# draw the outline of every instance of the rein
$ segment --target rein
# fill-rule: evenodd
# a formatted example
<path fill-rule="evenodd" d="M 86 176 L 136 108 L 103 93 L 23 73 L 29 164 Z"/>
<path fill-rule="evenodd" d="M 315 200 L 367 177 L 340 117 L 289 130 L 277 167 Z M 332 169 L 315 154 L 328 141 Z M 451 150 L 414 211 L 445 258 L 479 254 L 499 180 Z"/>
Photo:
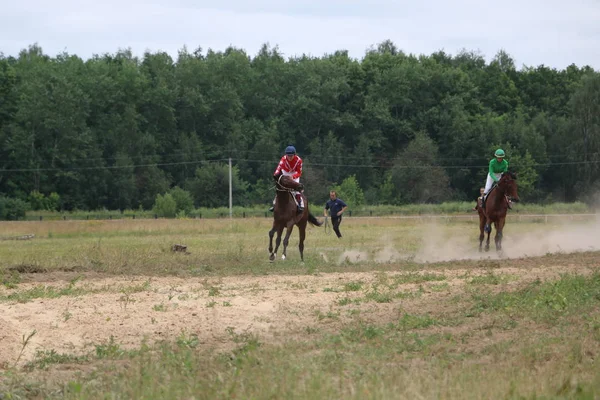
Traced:
<path fill-rule="evenodd" d="M 278 179 L 276 184 L 275 187 L 276 190 L 282 192 L 289 192 L 291 195 L 291 193 L 296 190 L 294 189 L 283 186 L 280 182 L 280 181 L 284 175 L 281 175 Z"/>
<path fill-rule="evenodd" d="M 331 233 L 332 229 L 329 222 L 329 219 L 326 215 L 324 224 L 325 232 L 328 235 L 332 234 Z"/>

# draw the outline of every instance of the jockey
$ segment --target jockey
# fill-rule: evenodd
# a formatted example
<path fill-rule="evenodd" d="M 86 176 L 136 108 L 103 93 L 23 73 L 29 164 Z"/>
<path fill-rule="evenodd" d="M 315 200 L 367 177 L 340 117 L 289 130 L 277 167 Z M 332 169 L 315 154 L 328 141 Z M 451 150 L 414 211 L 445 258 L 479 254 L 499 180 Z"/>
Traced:
<path fill-rule="evenodd" d="M 285 150 L 285 155 L 281 158 L 277 167 L 273 175 L 276 179 L 280 175 L 290 176 L 295 182 L 299 183 L 302 172 L 302 160 L 296 153 L 295 147 L 290 145 Z M 304 211 L 304 203 L 301 192 L 293 191 L 298 205 L 298 214 Z M 274 199 L 273 206 L 269 210 L 273 212 L 275 201 Z"/>
<path fill-rule="evenodd" d="M 505 152 L 501 149 L 496 149 L 493 160 L 490 160 L 488 173 L 485 187 L 484 191 L 482 204 L 482 208 L 485 208 L 485 200 L 489 192 L 492 188 L 494 184 L 498 183 L 499 179 L 501 178 L 503 173 L 508 171 L 508 162 L 505 158 Z"/>

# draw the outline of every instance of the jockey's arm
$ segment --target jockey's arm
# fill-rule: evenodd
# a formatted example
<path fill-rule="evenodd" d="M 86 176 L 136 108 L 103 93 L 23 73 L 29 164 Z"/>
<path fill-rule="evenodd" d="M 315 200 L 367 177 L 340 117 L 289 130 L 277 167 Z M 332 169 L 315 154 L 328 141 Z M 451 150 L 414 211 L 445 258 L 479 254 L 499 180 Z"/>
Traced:
<path fill-rule="evenodd" d="M 494 182 L 498 182 L 498 180 L 496 177 L 496 172 L 494 171 L 495 159 L 493 159 L 490 161 L 489 168 L 489 174 Z"/>
<path fill-rule="evenodd" d="M 299 159 L 296 168 L 296 170 L 293 175 L 293 179 L 297 179 L 301 177 L 302 173 L 302 161 L 303 160 Z"/>
<path fill-rule="evenodd" d="M 283 159 L 281 159 L 278 164 L 274 173 L 274 176 L 278 175 L 282 173 L 283 161 Z"/>

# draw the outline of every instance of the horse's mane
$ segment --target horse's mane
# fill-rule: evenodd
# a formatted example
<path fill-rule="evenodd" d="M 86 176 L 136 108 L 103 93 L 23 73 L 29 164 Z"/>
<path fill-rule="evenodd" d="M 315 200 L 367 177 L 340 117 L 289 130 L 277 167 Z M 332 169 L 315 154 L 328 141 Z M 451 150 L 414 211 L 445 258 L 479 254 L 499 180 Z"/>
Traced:
<path fill-rule="evenodd" d="M 517 174 L 511 171 L 507 171 L 504 175 L 503 173 L 503 178 L 506 179 L 505 177 L 509 177 L 514 180 L 517 180 Z"/>
<path fill-rule="evenodd" d="M 292 189 L 296 189 L 299 185 L 298 183 L 294 181 L 291 177 L 284 175 L 282 175 L 279 179 L 278 181 L 279 185 L 283 187 L 283 188 Z"/>

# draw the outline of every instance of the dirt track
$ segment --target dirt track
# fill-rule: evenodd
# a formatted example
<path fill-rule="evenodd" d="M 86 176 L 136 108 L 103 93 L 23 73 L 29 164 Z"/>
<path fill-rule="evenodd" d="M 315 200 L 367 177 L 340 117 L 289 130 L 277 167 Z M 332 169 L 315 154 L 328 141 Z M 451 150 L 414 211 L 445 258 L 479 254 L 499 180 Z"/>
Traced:
<path fill-rule="evenodd" d="M 308 328 L 333 331 L 341 327 L 349 316 L 348 309 L 360 310 L 361 318 L 367 321 L 383 323 L 397 319 L 401 313 L 441 313 L 452 296 L 463 293 L 471 277 L 490 273 L 488 268 L 438 269 L 427 272 L 444 275 L 446 280 L 401 284 L 393 290 L 409 293 L 422 289 L 418 297 L 404 299 L 396 298 L 390 303 L 364 302 L 348 305 L 338 305 L 339 299 L 364 297 L 372 285 L 407 273 L 402 271 L 390 272 L 338 273 L 292 276 L 235 277 L 200 279 L 129 277 L 88 277 L 73 283 L 70 295 L 53 298 L 38 298 L 23 302 L 8 300 L 0 303 L 0 365 L 14 365 L 21 350 L 22 337 L 36 331 L 18 364 L 22 364 L 32 359 L 37 350 L 54 350 L 59 353 L 78 354 L 92 351 L 95 345 L 108 342 L 110 337 L 123 348 L 137 348 L 144 339 L 150 343 L 161 340 L 173 340 L 183 333 L 197 335 L 202 347 L 226 350 L 232 346 L 232 336 L 247 333 L 256 334 L 264 341 L 276 342 L 283 339 L 305 336 Z M 493 273 L 512 277 L 505 285 L 515 287 L 539 278 L 543 280 L 556 277 L 563 272 L 586 273 L 590 271 L 584 264 L 520 266 L 518 261 L 513 261 L 510 268 L 494 268 Z M 0 288 L 0 296 L 22 293 L 41 286 L 58 290 L 70 287 L 66 276 L 36 274 L 14 289 Z M 344 284 L 361 281 L 363 289 L 356 291 L 343 291 Z M 338 318 L 325 318 L 328 313 L 337 313 Z"/>

